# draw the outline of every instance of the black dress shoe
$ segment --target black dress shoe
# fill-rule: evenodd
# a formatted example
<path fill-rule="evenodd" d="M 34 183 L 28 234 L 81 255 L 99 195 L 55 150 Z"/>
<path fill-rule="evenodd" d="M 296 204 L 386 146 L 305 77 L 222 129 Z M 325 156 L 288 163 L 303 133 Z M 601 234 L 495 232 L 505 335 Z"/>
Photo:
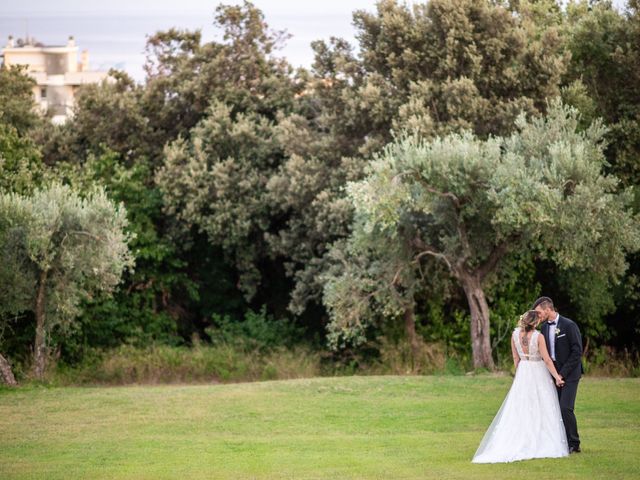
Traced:
<path fill-rule="evenodd" d="M 572 446 L 570 447 L 569 448 L 569 452 L 570 454 L 575 453 L 580 453 L 581 451 L 580 447 L 578 446 Z"/>

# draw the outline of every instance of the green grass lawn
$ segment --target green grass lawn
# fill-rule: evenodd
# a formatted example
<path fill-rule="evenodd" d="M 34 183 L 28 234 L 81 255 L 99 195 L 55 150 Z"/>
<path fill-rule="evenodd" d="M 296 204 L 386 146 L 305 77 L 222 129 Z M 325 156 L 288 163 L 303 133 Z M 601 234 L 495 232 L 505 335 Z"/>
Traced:
<path fill-rule="evenodd" d="M 532 460 L 510 464 L 476 465 L 469 463 L 484 433 L 510 386 L 511 378 L 488 376 L 464 377 L 406 377 L 380 376 L 326 378 L 219 385 L 101 387 L 97 388 L 60 388 L 26 387 L 0 391 L 0 478 L 75 479 L 159 479 L 163 478 L 214 479 L 426 479 L 534 479 L 640 478 L 640 379 L 610 379 L 584 378 L 579 388 L 576 410 L 584 452 L 567 458 Z"/>

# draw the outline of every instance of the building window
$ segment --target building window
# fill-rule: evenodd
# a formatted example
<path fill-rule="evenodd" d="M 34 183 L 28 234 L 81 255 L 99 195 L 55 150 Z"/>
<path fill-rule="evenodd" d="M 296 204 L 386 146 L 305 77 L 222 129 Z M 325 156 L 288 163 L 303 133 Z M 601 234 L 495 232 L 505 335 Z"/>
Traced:
<path fill-rule="evenodd" d="M 40 91 L 40 96 L 42 99 L 46 99 L 46 88 L 41 88 Z"/>

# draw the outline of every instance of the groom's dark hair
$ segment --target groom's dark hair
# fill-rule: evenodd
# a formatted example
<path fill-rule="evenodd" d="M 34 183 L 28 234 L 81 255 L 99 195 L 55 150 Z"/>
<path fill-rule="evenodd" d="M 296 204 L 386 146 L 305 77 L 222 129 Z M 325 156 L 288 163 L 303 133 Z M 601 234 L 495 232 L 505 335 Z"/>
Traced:
<path fill-rule="evenodd" d="M 551 298 L 549 297 L 544 296 L 539 298 L 533 303 L 533 304 L 531 308 L 533 311 L 536 307 L 540 306 L 544 308 L 550 308 L 554 310 L 555 310 L 553 302 Z"/>

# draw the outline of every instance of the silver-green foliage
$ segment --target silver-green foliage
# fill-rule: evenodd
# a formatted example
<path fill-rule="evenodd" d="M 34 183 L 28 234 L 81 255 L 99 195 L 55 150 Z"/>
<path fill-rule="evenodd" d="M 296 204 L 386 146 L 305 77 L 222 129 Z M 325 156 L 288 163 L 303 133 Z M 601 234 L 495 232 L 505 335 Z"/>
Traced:
<path fill-rule="evenodd" d="M 133 267 L 133 258 L 128 246 L 129 236 L 125 231 L 127 221 L 125 207 L 113 204 L 102 189 L 97 189 L 82 198 L 68 186 L 53 184 L 36 190 L 30 196 L 11 193 L 0 193 L 0 312 L 17 314 L 27 311 L 34 311 L 39 279 L 46 273 L 44 313 L 47 320 L 45 328 L 48 333 L 55 327 L 67 328 L 73 325 L 73 321 L 79 312 L 79 306 L 82 299 L 89 298 L 98 291 L 112 291 L 119 282 L 124 269 Z"/>
<path fill-rule="evenodd" d="M 334 258 L 344 258 L 343 265 L 327 277 L 324 300 L 331 314 L 330 341 L 335 347 L 341 338 L 362 341 L 367 320 L 387 311 L 394 303 L 391 298 L 385 306 L 354 300 L 364 298 L 370 286 L 361 280 L 372 272 L 373 263 L 358 265 L 361 257 L 386 247 L 387 263 L 402 261 L 401 271 L 417 272 L 427 261 L 445 264 L 451 276 L 463 284 L 466 277 L 478 277 L 482 286 L 486 277 L 499 271 L 499 260 L 511 254 L 524 253 L 550 259 L 561 269 L 594 274 L 608 282 L 615 282 L 626 269 L 625 254 L 640 248 L 640 223 L 628 208 L 630 193 L 620 189 L 616 177 L 603 174 L 605 163 L 602 138 L 605 130 L 599 121 L 582 131 L 578 128 L 579 116 L 575 110 L 554 101 L 547 116 L 529 119 L 522 115 L 516 121 L 517 130 L 509 136 L 482 140 L 472 133 L 453 134 L 427 141 L 404 135 L 387 146 L 371 165 L 365 180 L 348 184 L 348 193 L 355 209 L 353 233 L 347 243 L 335 243 L 332 254 Z M 379 269 L 375 282 L 391 285 L 399 269 Z M 410 245 L 411 255 L 397 245 Z M 423 275 L 422 281 L 433 282 L 432 278 Z"/>

